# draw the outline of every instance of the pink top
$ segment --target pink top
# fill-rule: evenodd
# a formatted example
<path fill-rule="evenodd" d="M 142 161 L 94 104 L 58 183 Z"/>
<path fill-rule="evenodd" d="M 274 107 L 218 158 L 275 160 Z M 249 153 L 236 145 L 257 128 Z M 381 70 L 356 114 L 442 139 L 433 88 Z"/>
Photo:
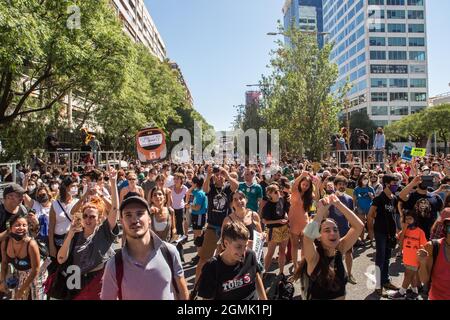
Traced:
<path fill-rule="evenodd" d="M 431 288 L 429 295 L 429 300 L 450 300 L 450 264 L 449 257 L 445 258 L 445 249 L 444 238 L 439 240 L 440 246 L 439 253 L 434 265 L 431 277 L 432 281 Z"/>
<path fill-rule="evenodd" d="M 300 179 L 293 184 L 292 188 L 291 201 L 291 205 L 288 214 L 288 218 L 289 222 L 290 232 L 294 234 L 299 235 L 303 233 L 303 230 L 306 226 L 308 222 L 308 213 L 304 210 L 303 206 L 303 202 L 301 198 L 300 193 L 298 190 Z"/>

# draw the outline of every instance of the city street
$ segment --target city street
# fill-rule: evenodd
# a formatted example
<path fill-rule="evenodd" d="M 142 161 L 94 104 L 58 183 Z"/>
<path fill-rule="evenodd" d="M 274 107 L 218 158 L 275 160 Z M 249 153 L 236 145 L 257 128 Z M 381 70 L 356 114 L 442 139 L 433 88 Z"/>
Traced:
<path fill-rule="evenodd" d="M 374 266 L 375 249 L 370 247 L 368 245 L 364 248 L 356 248 L 354 252 L 353 275 L 357 281 L 357 285 L 347 284 L 347 300 L 379 300 L 379 297 L 375 294 L 373 289 L 369 289 L 367 285 L 368 281 L 370 284 L 369 278 L 365 275 L 369 270 L 366 269 L 370 266 Z M 184 256 L 186 261 L 183 265 L 185 272 L 185 276 L 187 280 L 189 290 L 192 290 L 194 283 L 195 266 L 193 266 L 189 263 L 195 255 L 195 247 L 192 240 L 192 235 L 190 235 L 190 240 L 185 246 Z M 392 281 L 396 286 L 400 286 L 403 279 L 404 269 L 401 263 L 401 258 L 391 258 L 391 264 L 390 273 Z M 271 282 L 278 273 L 278 269 L 274 269 L 275 263 L 274 263 L 269 273 L 270 275 L 265 283 L 265 287 L 269 288 Z M 296 281 L 294 299 L 296 300 L 300 299 L 300 283 Z M 289 263 L 285 269 L 285 271 L 292 270 L 292 263 Z M 385 300 L 388 298 L 384 297 L 380 300 Z"/>

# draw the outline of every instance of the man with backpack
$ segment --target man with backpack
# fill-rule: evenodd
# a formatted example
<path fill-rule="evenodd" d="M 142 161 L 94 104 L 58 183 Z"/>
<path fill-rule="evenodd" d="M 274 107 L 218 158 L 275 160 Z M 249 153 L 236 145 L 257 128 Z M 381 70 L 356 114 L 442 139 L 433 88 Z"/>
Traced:
<path fill-rule="evenodd" d="M 108 261 L 104 273 L 101 295 L 101 300 L 187 300 L 189 295 L 178 251 L 173 245 L 163 242 L 150 228 L 151 219 L 149 214 L 150 210 L 147 201 L 137 196 L 132 196 L 125 199 L 120 206 L 120 216 L 126 243 L 124 247 L 116 253 L 115 257 Z"/>
<path fill-rule="evenodd" d="M 443 221 L 445 237 L 439 240 L 434 240 L 429 242 L 425 246 L 418 250 L 417 254 L 419 262 L 419 277 L 422 283 L 426 284 L 430 288 L 429 295 L 429 300 L 450 300 L 450 263 L 446 257 L 450 257 L 450 218 L 447 218 Z"/>

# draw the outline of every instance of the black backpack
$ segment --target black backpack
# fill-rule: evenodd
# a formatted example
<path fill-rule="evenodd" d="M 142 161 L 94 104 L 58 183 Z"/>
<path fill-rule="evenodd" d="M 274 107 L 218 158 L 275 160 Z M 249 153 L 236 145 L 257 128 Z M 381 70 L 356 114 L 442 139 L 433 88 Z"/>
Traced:
<path fill-rule="evenodd" d="M 272 284 L 267 294 L 269 300 L 293 300 L 294 292 L 295 294 L 295 289 L 293 284 L 284 274 L 277 276 L 272 283 Z"/>

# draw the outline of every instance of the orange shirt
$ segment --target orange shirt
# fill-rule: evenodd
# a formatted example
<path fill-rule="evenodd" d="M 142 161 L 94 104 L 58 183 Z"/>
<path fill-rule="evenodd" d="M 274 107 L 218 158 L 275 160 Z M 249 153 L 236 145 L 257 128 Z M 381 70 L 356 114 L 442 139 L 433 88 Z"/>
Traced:
<path fill-rule="evenodd" d="M 426 245 L 427 241 L 424 231 L 417 227 L 414 229 L 406 229 L 403 242 L 403 261 L 404 265 L 412 266 L 418 268 L 419 264 L 417 257 L 417 252 L 421 246 Z"/>

